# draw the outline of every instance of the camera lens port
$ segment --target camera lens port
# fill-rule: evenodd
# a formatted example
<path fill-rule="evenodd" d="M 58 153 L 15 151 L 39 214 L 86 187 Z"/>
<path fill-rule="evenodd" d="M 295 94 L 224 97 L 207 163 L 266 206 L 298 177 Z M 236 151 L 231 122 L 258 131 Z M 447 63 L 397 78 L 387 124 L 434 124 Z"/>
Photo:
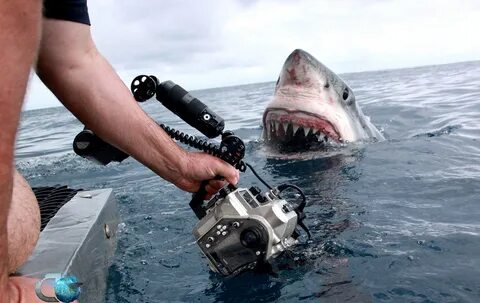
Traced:
<path fill-rule="evenodd" d="M 263 240 L 261 231 L 256 228 L 248 228 L 241 233 L 240 237 L 241 243 L 244 247 L 251 248 L 257 248 L 263 245 Z"/>

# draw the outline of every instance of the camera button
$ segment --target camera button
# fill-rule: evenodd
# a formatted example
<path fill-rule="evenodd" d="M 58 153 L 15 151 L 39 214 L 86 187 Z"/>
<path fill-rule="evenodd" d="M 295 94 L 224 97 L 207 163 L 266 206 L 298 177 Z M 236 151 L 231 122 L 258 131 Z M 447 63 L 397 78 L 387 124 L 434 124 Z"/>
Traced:
<path fill-rule="evenodd" d="M 255 196 L 260 193 L 261 193 L 261 192 L 260 188 L 256 186 L 253 186 L 249 188 L 249 191 L 253 194 L 251 195 Z"/>
<path fill-rule="evenodd" d="M 282 210 L 284 213 L 288 213 L 293 210 L 288 206 L 290 205 L 285 204 L 286 205 L 283 205 Z"/>
<path fill-rule="evenodd" d="M 215 240 L 214 237 L 208 237 L 207 241 L 208 239 L 208 242 L 213 242 Z"/>

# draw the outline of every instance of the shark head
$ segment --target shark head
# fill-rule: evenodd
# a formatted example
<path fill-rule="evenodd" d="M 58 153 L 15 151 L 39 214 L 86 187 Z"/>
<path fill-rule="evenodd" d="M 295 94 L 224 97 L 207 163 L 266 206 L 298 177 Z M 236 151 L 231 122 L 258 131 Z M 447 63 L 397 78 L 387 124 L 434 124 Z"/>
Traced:
<path fill-rule="evenodd" d="M 289 55 L 284 64 L 276 84 L 273 100 L 267 106 L 263 115 L 264 139 L 269 143 L 280 145 L 301 146 L 305 148 L 312 146 L 322 146 L 326 144 L 350 142 L 372 138 L 383 139 L 379 131 L 371 124 L 368 118 L 364 116 L 355 99 L 354 93 L 342 79 L 311 55 L 303 50 L 296 49 Z"/>

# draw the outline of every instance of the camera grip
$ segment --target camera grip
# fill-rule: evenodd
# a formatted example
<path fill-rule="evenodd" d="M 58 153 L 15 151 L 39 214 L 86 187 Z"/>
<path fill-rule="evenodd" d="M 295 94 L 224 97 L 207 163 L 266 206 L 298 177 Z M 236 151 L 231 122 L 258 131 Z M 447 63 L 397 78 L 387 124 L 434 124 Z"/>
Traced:
<path fill-rule="evenodd" d="M 194 212 L 198 219 L 199 219 L 203 218 L 206 214 L 206 209 L 205 211 L 204 204 L 205 198 L 207 194 L 206 187 L 208 184 L 210 180 L 205 180 L 201 182 L 198 192 L 192 194 L 192 198 L 189 204 L 191 208 Z M 216 176 L 216 177 L 211 180 L 224 180 L 224 177 L 220 176 Z"/>
<path fill-rule="evenodd" d="M 199 219 L 203 218 L 206 214 L 206 212 L 204 208 L 203 209 L 203 204 L 205 197 L 207 193 L 206 188 L 209 182 L 209 180 L 205 180 L 201 182 L 200 187 L 198 191 L 192 195 L 192 198 L 189 204 L 191 208 L 197 217 Z"/>

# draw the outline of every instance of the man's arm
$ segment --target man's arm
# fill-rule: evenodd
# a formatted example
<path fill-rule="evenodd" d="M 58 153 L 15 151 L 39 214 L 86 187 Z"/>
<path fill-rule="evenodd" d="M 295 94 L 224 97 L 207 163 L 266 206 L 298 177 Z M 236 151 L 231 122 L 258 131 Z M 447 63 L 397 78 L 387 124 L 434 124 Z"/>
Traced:
<path fill-rule="evenodd" d="M 45 19 L 43 23 L 43 30 L 37 67 L 37 73 L 42 80 L 74 115 L 102 138 L 135 158 L 150 168 L 159 175 L 183 189 L 192 192 L 197 190 L 201 181 L 211 179 L 217 175 L 225 177 L 227 181 L 235 184 L 238 180 L 238 173 L 233 167 L 214 157 L 199 153 L 188 153 L 179 147 L 153 120 L 149 118 L 136 102 L 130 92 L 109 64 L 97 50 L 92 39 L 89 26 L 73 22 Z M 211 193 L 216 192 L 223 182 L 211 182 L 207 190 Z"/>
<path fill-rule="evenodd" d="M 19 118 L 31 66 L 35 58 L 40 31 L 41 2 L 37 0 L 2 0 L 0 4 L 0 138 L 0 294 L 1 302 L 37 302 L 34 293 L 34 289 L 28 289 L 8 278 L 7 267 L 8 256 L 7 245 L 7 220 L 11 201 L 13 174 L 13 163 L 15 139 L 18 126 Z"/>

